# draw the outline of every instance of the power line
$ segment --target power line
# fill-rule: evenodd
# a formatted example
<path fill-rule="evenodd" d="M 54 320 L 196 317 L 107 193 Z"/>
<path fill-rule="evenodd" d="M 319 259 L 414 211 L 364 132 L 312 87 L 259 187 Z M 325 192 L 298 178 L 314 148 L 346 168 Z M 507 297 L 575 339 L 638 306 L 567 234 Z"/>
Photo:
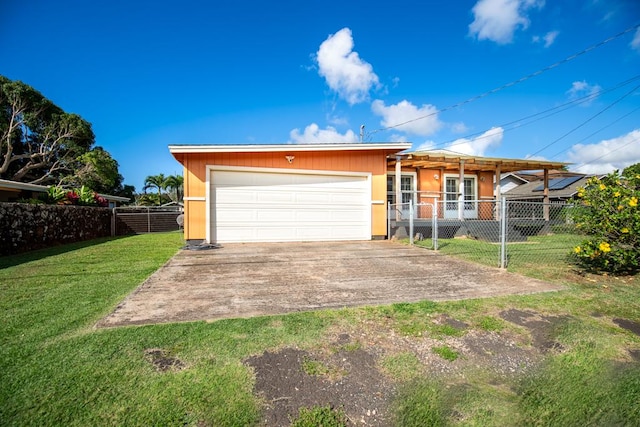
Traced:
<path fill-rule="evenodd" d="M 636 80 L 640 79 L 640 74 L 633 77 L 622 82 L 611 88 L 601 90 L 540 112 L 529 115 L 497 126 L 498 127 L 506 128 L 505 131 L 523 127 L 547 118 L 553 115 L 558 114 L 576 106 L 593 100 L 601 95 L 614 91 Z M 454 142 L 463 139 L 472 138 L 483 134 L 491 129 L 486 129 L 462 137 L 446 141 L 442 143 L 434 144 L 434 147 L 445 146 L 453 146 L 465 143 L 467 141 L 462 141 L 458 143 Z M 479 136 L 476 140 L 487 138 L 493 135 Z"/>
<path fill-rule="evenodd" d="M 576 167 L 575 170 L 580 169 L 595 162 L 595 161 L 603 158 L 627 146 L 632 144 L 633 143 L 640 141 L 640 138 L 636 138 L 617 148 L 606 153 L 587 162 L 585 162 Z"/>
<path fill-rule="evenodd" d="M 549 147 L 555 144 L 577 130 L 588 123 L 595 118 L 606 111 L 625 98 L 630 95 L 638 89 L 640 85 L 635 86 L 635 87 L 613 102 L 575 127 L 558 138 L 540 149 L 532 154 L 526 157 L 529 158 L 536 155 L 545 150 Z"/>
<path fill-rule="evenodd" d="M 429 114 L 425 115 L 394 125 L 372 131 L 368 135 L 369 138 L 374 134 L 379 132 L 388 130 L 402 126 L 461 106 L 472 102 L 530 79 L 559 66 L 602 46 L 640 27 L 640 22 L 602 41 L 588 47 L 579 52 L 569 56 L 564 59 L 518 79 L 491 90 L 475 96 L 463 101 L 435 111 Z"/>
<path fill-rule="evenodd" d="M 588 139 L 602 131 L 612 126 L 627 117 L 639 110 L 640 110 L 640 107 L 637 108 L 613 121 L 602 127 L 591 134 L 585 137 L 581 140 L 572 145 L 580 144 L 587 141 Z M 550 159 L 553 159 L 572 148 L 568 147 L 550 157 Z"/>

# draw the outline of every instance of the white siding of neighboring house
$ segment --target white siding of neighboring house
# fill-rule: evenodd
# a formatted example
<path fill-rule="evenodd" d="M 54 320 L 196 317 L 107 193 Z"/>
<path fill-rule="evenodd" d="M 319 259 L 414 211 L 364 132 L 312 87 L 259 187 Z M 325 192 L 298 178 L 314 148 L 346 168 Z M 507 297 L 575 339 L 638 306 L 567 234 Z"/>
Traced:
<path fill-rule="evenodd" d="M 501 194 L 503 194 L 514 188 L 515 188 L 525 183 L 522 180 L 518 179 L 511 175 L 510 175 L 501 179 Z M 495 192 L 495 185 L 494 187 L 494 194 Z"/>

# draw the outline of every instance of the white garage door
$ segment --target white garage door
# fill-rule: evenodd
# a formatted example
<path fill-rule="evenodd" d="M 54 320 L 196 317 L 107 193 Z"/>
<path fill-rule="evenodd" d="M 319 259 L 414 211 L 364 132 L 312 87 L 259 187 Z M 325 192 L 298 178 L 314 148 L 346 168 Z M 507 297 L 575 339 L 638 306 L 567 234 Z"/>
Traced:
<path fill-rule="evenodd" d="M 210 242 L 272 242 L 295 241 L 363 240 L 371 239 L 371 189 L 368 175 L 339 175 L 315 173 L 293 173 L 288 171 L 212 170 L 211 174 L 210 201 Z"/>

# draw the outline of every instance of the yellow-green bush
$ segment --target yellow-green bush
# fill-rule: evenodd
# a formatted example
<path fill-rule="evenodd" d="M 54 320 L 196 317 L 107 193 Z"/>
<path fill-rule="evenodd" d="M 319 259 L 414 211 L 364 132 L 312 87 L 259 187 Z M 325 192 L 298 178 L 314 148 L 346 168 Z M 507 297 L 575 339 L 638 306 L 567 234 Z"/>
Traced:
<path fill-rule="evenodd" d="M 616 171 L 600 179 L 596 177 L 589 179 L 585 187 L 579 189 L 577 197 L 578 205 L 573 214 L 576 227 L 588 237 L 578 246 L 573 249 L 572 256 L 575 262 L 586 270 L 622 274 L 634 274 L 640 270 L 640 208 L 638 204 L 640 197 L 640 163 L 627 168 L 620 174 Z"/>

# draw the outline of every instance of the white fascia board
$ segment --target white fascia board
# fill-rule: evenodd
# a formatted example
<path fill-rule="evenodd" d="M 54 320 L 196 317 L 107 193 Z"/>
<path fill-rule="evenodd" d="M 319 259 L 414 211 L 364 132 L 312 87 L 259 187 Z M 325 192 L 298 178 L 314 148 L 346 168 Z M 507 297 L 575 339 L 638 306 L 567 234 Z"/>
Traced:
<path fill-rule="evenodd" d="M 394 150 L 401 151 L 409 149 L 412 143 L 355 143 L 343 144 L 339 143 L 331 144 L 326 144 L 288 144 L 266 145 L 169 145 L 169 149 L 171 153 L 217 153 L 240 152 L 284 152 L 317 151 L 342 151 L 365 150 Z"/>
<path fill-rule="evenodd" d="M 104 194 L 98 193 L 98 196 L 100 196 L 108 200 L 114 201 L 125 202 L 129 202 L 131 199 L 127 197 L 117 196 Z"/>
<path fill-rule="evenodd" d="M 28 190 L 42 192 L 47 192 L 49 187 L 40 185 L 20 182 L 0 179 L 0 187 L 21 190 Z"/>

